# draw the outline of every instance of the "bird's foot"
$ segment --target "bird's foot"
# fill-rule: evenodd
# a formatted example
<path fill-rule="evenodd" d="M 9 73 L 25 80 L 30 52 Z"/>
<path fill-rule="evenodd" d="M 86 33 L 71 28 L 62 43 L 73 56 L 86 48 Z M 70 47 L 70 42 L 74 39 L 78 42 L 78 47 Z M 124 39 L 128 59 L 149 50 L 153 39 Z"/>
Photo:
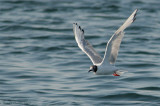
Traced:
<path fill-rule="evenodd" d="M 121 76 L 119 75 L 115 72 L 112 74 L 115 76 Z"/>

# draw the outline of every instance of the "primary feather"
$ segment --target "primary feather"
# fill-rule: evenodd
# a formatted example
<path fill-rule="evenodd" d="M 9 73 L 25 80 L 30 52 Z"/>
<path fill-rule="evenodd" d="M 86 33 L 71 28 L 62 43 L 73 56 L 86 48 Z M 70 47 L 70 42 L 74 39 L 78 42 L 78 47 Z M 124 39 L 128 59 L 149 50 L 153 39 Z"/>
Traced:
<path fill-rule="evenodd" d="M 116 60 L 118 53 L 121 42 L 124 35 L 124 32 L 123 31 L 134 22 L 136 18 L 135 17 L 138 10 L 136 9 L 124 23 L 112 36 L 108 42 L 106 47 L 105 54 L 103 60 L 101 64 L 105 64 L 110 63 L 108 64 L 113 64 L 117 61 Z"/>
<path fill-rule="evenodd" d="M 73 31 L 75 36 L 76 42 L 77 42 L 80 49 L 87 54 L 87 55 L 91 60 L 93 64 L 98 64 L 102 62 L 102 58 L 101 57 L 94 49 L 90 43 L 86 40 L 85 41 L 84 35 L 84 31 L 85 30 L 81 29 L 81 27 L 76 24 L 78 23 L 74 23 L 73 26 Z"/>

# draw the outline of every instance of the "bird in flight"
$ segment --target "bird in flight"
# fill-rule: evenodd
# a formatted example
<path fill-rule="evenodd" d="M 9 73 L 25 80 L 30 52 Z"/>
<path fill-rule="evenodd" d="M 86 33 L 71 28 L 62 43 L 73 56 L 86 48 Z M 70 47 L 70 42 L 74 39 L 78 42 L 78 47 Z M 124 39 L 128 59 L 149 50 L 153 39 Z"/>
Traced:
<path fill-rule="evenodd" d="M 103 58 L 96 52 L 92 46 L 84 37 L 84 31 L 77 23 L 73 23 L 73 30 L 75 37 L 75 39 L 80 49 L 89 57 L 93 64 L 90 68 L 88 72 L 93 72 L 97 75 L 109 75 L 113 74 L 115 76 L 119 76 L 123 73 L 120 69 L 115 66 L 115 64 L 119 49 L 122 39 L 124 35 L 124 30 L 134 22 L 136 18 L 136 14 L 138 10 L 136 9 L 129 17 L 124 23 L 111 37 L 107 44 L 104 56 Z"/>

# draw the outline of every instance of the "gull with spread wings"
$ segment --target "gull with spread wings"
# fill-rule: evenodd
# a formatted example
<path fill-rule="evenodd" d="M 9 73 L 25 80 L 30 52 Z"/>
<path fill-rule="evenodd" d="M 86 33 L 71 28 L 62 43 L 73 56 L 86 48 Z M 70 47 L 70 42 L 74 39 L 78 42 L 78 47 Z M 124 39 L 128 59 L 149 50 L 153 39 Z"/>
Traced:
<path fill-rule="evenodd" d="M 93 64 L 94 65 L 90 66 L 90 70 L 87 72 L 91 72 L 91 71 L 98 75 L 109 75 L 113 74 L 115 76 L 119 76 L 124 72 L 119 71 L 119 67 L 118 69 L 115 65 L 115 63 L 118 53 L 121 42 L 124 35 L 124 30 L 134 22 L 136 18 L 135 17 L 138 10 L 136 9 L 124 23 L 111 37 L 107 44 L 103 60 L 102 58 L 94 49 L 90 43 L 86 40 L 85 41 L 84 34 L 84 30 L 76 23 L 73 24 L 73 30 L 75 37 L 75 39 L 80 49 L 87 54 L 88 58 L 89 57 Z"/>

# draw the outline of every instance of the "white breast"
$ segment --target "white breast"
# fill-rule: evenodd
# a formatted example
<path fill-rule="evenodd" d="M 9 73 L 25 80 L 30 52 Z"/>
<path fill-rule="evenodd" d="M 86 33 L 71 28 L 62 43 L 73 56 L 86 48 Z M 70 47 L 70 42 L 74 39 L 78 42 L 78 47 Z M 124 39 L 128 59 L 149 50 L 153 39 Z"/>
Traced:
<path fill-rule="evenodd" d="M 96 73 L 94 74 L 101 75 L 112 75 L 116 70 L 117 72 L 118 68 L 114 66 L 111 65 L 101 66 L 102 65 L 98 66 L 98 69 Z"/>

